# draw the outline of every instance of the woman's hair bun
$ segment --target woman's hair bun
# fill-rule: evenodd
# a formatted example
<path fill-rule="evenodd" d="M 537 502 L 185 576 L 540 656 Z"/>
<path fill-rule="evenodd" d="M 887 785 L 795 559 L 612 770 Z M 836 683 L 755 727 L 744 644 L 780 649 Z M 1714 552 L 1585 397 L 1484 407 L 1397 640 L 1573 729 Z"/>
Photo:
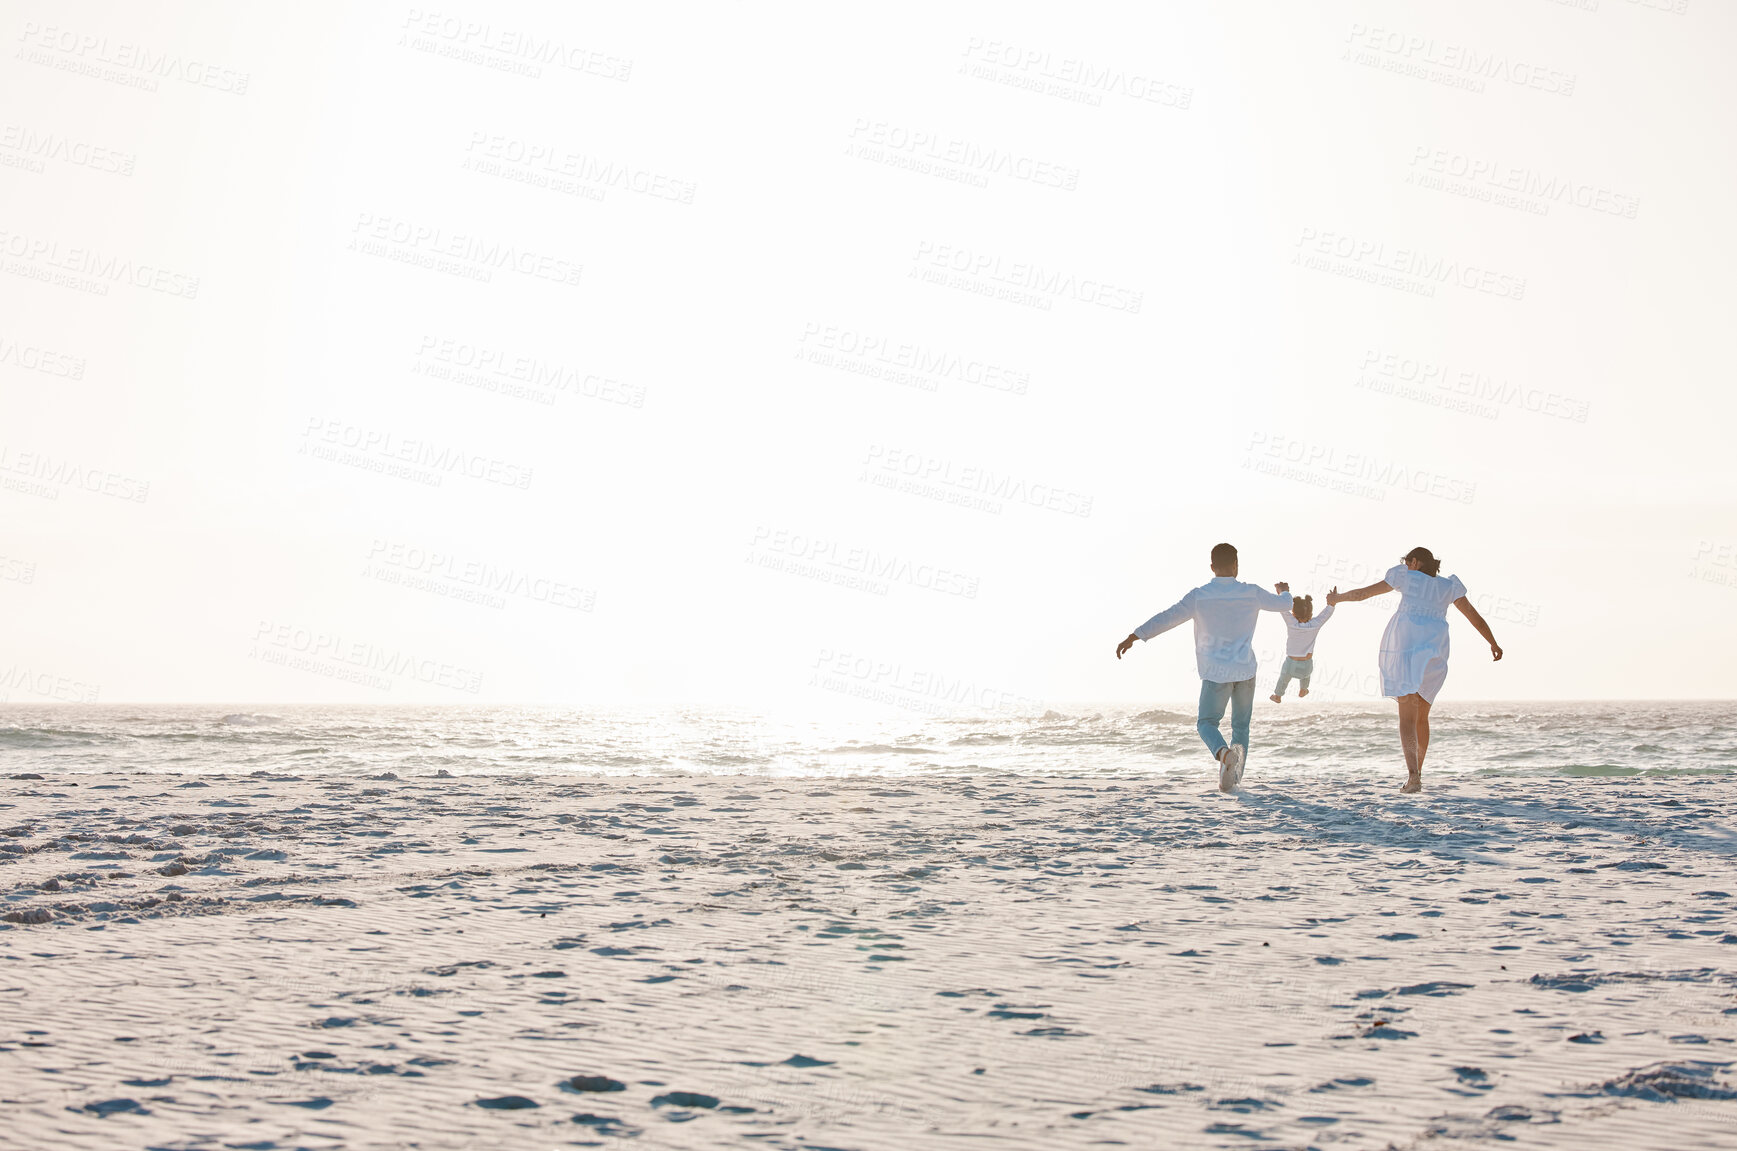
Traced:
<path fill-rule="evenodd" d="M 1416 561 L 1419 570 L 1432 577 L 1438 575 L 1441 565 L 1441 561 L 1433 555 L 1429 549 L 1420 546 L 1412 549 L 1401 559 L 1406 562 Z"/>

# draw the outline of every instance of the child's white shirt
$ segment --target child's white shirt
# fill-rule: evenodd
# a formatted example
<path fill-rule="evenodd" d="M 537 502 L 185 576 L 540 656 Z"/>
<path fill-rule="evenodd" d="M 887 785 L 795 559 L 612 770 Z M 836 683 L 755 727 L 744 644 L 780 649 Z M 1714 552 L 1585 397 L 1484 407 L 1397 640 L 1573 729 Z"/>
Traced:
<path fill-rule="evenodd" d="M 1282 613 L 1287 629 L 1286 655 L 1290 658 L 1297 658 L 1312 654 L 1319 630 L 1334 613 L 1334 605 L 1328 605 L 1306 622 L 1298 622 L 1291 612 Z"/>

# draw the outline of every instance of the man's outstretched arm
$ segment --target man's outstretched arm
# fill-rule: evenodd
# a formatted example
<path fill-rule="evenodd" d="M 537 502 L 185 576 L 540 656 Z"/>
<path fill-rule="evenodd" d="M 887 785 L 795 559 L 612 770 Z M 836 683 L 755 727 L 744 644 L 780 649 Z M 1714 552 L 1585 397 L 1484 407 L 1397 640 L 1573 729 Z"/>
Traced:
<path fill-rule="evenodd" d="M 1154 616 L 1129 634 L 1117 647 L 1116 655 L 1119 660 L 1131 647 L 1136 640 L 1147 640 L 1179 625 L 1193 616 L 1192 591 L 1176 604 Z"/>
<path fill-rule="evenodd" d="M 1290 611 L 1293 598 L 1289 591 L 1289 585 L 1285 581 L 1275 584 L 1275 592 L 1269 593 L 1262 589 L 1257 589 L 1259 593 L 1258 599 L 1259 607 L 1263 610 L 1286 612 Z"/>

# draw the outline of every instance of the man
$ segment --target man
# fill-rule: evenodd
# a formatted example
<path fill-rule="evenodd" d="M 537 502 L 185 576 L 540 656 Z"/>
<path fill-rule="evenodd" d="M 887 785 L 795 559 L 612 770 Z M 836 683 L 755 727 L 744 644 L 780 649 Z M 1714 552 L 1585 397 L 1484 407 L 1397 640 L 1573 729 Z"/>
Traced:
<path fill-rule="evenodd" d="M 1198 671 L 1202 681 L 1196 729 L 1220 765 L 1219 789 L 1229 793 L 1239 784 L 1247 750 L 1257 668 L 1251 642 L 1259 611 L 1290 611 L 1292 601 L 1287 582 L 1275 584 L 1276 594 L 1237 580 L 1238 558 L 1236 547 L 1222 542 L 1211 550 L 1210 565 L 1215 579 L 1188 592 L 1178 603 L 1154 616 L 1127 636 L 1115 649 L 1119 660 L 1137 639 L 1147 640 L 1192 619 Z M 1232 739 L 1228 747 L 1219 728 L 1228 701 L 1232 711 Z"/>

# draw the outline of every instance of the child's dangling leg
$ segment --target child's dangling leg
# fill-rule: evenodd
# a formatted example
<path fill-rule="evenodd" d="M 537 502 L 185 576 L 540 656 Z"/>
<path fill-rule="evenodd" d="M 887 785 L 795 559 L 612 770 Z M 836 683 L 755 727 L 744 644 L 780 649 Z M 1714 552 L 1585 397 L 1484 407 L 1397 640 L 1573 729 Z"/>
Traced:
<path fill-rule="evenodd" d="M 1282 702 L 1282 698 L 1292 678 L 1289 668 L 1285 665 L 1282 669 L 1273 693 L 1270 697 L 1273 702 L 1277 703 Z"/>
<path fill-rule="evenodd" d="M 1297 677 L 1299 685 L 1299 698 L 1306 697 L 1309 693 L 1310 689 L 1309 685 L 1311 676 L 1308 674 L 1304 674 Z M 1312 664 L 1312 660 L 1307 662 Z"/>

